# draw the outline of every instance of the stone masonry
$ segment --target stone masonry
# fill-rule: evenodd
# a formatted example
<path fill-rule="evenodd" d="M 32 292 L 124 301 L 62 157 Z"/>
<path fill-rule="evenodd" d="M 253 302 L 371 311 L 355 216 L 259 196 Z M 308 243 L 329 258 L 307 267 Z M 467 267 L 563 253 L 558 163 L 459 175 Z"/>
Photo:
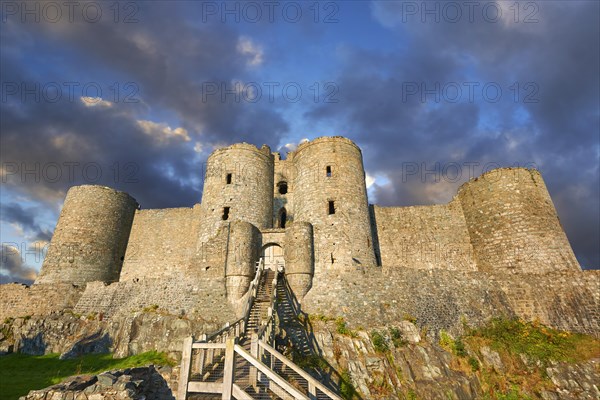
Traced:
<path fill-rule="evenodd" d="M 285 158 L 263 145 L 260 149 L 246 142 L 215 150 L 206 163 L 202 203 L 187 207 L 160 210 L 142 209 L 129 194 L 98 186 L 78 186 L 69 190 L 39 277 L 31 288 L 13 284 L 3 285 L 0 291 L 0 318 L 40 315 L 68 308 L 79 314 L 100 313 L 108 319 L 152 306 L 176 315 L 206 315 L 216 325 L 234 321 L 240 314 L 239 306 L 254 275 L 255 264 L 261 257 L 268 268 L 284 267 L 287 280 L 307 312 L 346 316 L 351 324 L 368 325 L 372 320 L 387 321 L 413 313 L 422 324 L 446 328 L 457 327 L 461 317 L 476 323 L 499 314 L 516 315 L 530 319 L 537 318 L 553 326 L 596 334 L 600 333 L 600 290 L 597 271 L 581 271 L 539 171 L 516 168 L 500 168 L 465 183 L 449 204 L 411 207 L 379 207 L 368 203 L 361 149 L 344 137 L 323 137 L 302 144 Z"/>

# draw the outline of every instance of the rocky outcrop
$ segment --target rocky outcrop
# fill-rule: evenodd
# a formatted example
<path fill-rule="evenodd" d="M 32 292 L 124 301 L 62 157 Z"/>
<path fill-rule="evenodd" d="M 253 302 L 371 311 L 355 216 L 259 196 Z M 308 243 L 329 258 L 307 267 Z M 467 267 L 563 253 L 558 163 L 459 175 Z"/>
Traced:
<path fill-rule="evenodd" d="M 464 358 L 458 357 L 441 347 L 431 336 L 421 335 L 412 323 L 404 321 L 394 326 L 396 335 L 390 334 L 390 326 L 374 330 L 382 334 L 376 339 L 372 332 L 346 330 L 343 335 L 335 322 L 312 321 L 313 350 L 319 351 L 327 363 L 354 387 L 358 398 L 369 399 L 472 399 L 481 398 L 490 387 L 486 377 L 493 373 L 500 377 L 507 373 L 498 353 L 488 347 L 477 349 L 467 349 Z M 553 362 L 547 367 L 542 367 L 547 378 L 541 391 L 526 394 L 532 399 L 556 400 L 561 399 L 600 399 L 600 360 L 593 359 L 585 362 L 575 363 Z M 533 374 L 540 364 L 523 362 L 524 374 Z M 337 380 L 340 387 L 339 378 L 331 377 L 333 382 Z M 506 391 L 510 393 L 510 385 Z M 517 396 L 523 398 L 522 393 Z"/>
<path fill-rule="evenodd" d="M 76 376 L 56 385 L 40 390 L 31 391 L 28 395 L 21 397 L 20 400 L 86 400 L 119 399 L 174 400 L 174 397 L 165 377 L 169 375 L 169 367 L 163 371 L 152 366 L 111 371 L 92 376 Z"/>
<path fill-rule="evenodd" d="M 152 350 L 167 352 L 173 358 L 179 359 L 184 338 L 193 335 L 197 337 L 203 333 L 214 331 L 220 327 L 202 320 L 193 320 L 178 316 L 149 311 L 133 313 L 108 320 L 101 320 L 97 315 L 80 316 L 70 313 L 55 312 L 43 317 L 18 318 L 0 323 L 0 351 L 5 353 L 17 352 L 34 355 L 60 353 L 62 358 L 71 358 L 82 354 L 111 352 L 119 358 Z"/>

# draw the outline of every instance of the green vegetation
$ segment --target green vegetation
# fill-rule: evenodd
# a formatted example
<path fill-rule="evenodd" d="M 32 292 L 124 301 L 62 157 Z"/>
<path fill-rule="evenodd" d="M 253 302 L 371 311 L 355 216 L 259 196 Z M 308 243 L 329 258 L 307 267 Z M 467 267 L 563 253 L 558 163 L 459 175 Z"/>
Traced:
<path fill-rule="evenodd" d="M 407 344 L 407 341 L 403 339 L 402 333 L 400 330 L 394 327 L 389 327 L 388 330 L 389 330 L 392 341 L 392 342 L 396 348 L 401 347 Z"/>
<path fill-rule="evenodd" d="M 406 400 L 417 400 L 417 396 L 414 390 L 410 389 L 407 394 L 406 398 L 408 399 Z"/>
<path fill-rule="evenodd" d="M 513 385 L 509 390 L 504 393 L 495 393 L 492 398 L 487 392 L 482 399 L 487 400 L 492 400 L 490 399 L 499 400 L 531 400 L 533 398 L 521 392 L 521 391 L 517 386 Z"/>
<path fill-rule="evenodd" d="M 345 320 L 344 321 L 343 317 L 337 317 L 335 321 L 336 325 L 336 329 L 337 333 L 345 335 L 349 335 L 350 334 L 350 330 L 347 328 Z"/>
<path fill-rule="evenodd" d="M 490 324 L 477 329 L 471 330 L 467 336 L 475 340 L 479 339 L 489 343 L 490 347 L 497 351 L 504 351 L 514 355 L 523 354 L 531 359 L 541 361 L 544 365 L 550 360 L 570 362 L 577 362 L 600 356 L 600 341 L 588 335 L 566 332 L 553 329 L 536 322 L 527 322 L 517 319 L 493 319 Z"/>
<path fill-rule="evenodd" d="M 352 383 L 350 374 L 348 370 L 344 370 L 341 375 L 340 386 L 340 394 L 343 399 L 350 400 L 357 398 L 357 393 Z"/>
<path fill-rule="evenodd" d="M 334 320 L 336 318 L 334 318 L 320 314 L 309 314 L 308 317 L 309 321 L 319 321 L 326 322 Z"/>
<path fill-rule="evenodd" d="M 473 372 L 477 371 L 480 369 L 480 365 L 478 360 L 477 359 L 473 357 L 469 357 L 468 360 L 468 362 Z"/>
<path fill-rule="evenodd" d="M 144 310 L 141 311 L 146 312 L 154 312 L 158 310 L 159 306 L 155 304 L 148 306 L 142 309 Z"/>
<path fill-rule="evenodd" d="M 349 336 L 353 338 L 358 337 L 358 335 L 356 331 L 352 330 L 347 327 L 346 322 L 343 317 L 339 317 L 335 319 L 337 333 L 344 335 Z"/>
<path fill-rule="evenodd" d="M 439 344 L 445 349 L 451 352 L 455 355 L 461 357 L 465 357 L 467 354 L 464 343 L 461 338 L 454 339 L 445 331 L 441 329 L 440 334 Z"/>
<path fill-rule="evenodd" d="M 376 351 L 380 353 L 384 353 L 389 351 L 389 348 L 387 343 L 386 342 L 384 336 L 378 331 L 374 330 L 372 331 L 371 332 L 371 337 L 373 345 Z"/>
<path fill-rule="evenodd" d="M 313 369 L 319 371 L 327 371 L 331 369 L 331 368 L 325 359 L 321 356 L 317 354 L 303 355 L 296 351 L 292 352 L 292 361 L 305 370 L 308 369 Z"/>
<path fill-rule="evenodd" d="M 403 320 L 408 321 L 414 324 L 416 324 L 417 320 L 417 318 L 410 314 L 407 313 L 403 315 Z"/>
<path fill-rule="evenodd" d="M 82 374 L 96 374 L 108 370 L 127 368 L 152 364 L 159 365 L 174 365 L 173 361 L 168 358 L 165 353 L 152 351 L 121 359 L 114 359 L 111 354 L 93 354 L 67 360 L 60 360 L 58 354 L 51 354 L 40 356 L 33 356 L 21 354 L 12 354 L 0 357 L 0 382 L 3 382 L 0 396 L 1 400 L 16 399 L 34 389 L 41 389 L 60 382 L 70 376 Z"/>
<path fill-rule="evenodd" d="M 466 371 L 468 367 L 472 372 L 480 374 L 485 399 L 504 400 L 531 399 L 531 393 L 538 393 L 553 386 L 546 373 L 546 367 L 551 360 L 566 362 L 579 362 L 594 358 L 600 357 L 600 341 L 592 336 L 561 331 L 547 327 L 537 322 L 528 322 L 518 319 L 497 318 L 491 321 L 486 326 L 468 330 L 462 340 L 474 353 L 479 353 L 482 347 L 486 346 L 497 352 L 501 359 L 504 371 L 500 373 L 489 366 L 483 368 L 475 357 L 455 359 L 455 366 Z M 441 334 L 440 343 L 448 344 L 448 338 Z M 457 341 L 452 341 L 453 348 L 460 350 Z M 526 359 L 531 361 L 525 363 L 521 355 Z M 459 351 L 453 351 L 456 355 Z"/>

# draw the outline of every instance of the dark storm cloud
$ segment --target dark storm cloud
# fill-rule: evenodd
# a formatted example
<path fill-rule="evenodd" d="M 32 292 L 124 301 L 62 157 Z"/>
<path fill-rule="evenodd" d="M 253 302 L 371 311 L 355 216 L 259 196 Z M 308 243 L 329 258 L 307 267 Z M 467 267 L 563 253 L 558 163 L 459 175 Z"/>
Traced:
<path fill-rule="evenodd" d="M 41 35 L 54 46 L 59 55 L 62 49 L 68 49 L 70 55 L 76 57 L 78 69 L 88 67 L 92 70 L 100 66 L 135 82 L 140 87 L 140 96 L 148 105 L 174 111 L 193 134 L 202 132 L 204 140 L 235 142 L 250 134 L 250 140 L 261 144 L 267 139 L 277 138 L 287 130 L 287 125 L 279 115 L 263 105 L 242 101 L 236 102 L 232 95 L 227 96 L 224 102 L 220 94 L 203 96 L 211 85 L 224 86 L 226 90 L 233 90 L 232 80 L 247 77 L 247 57 L 237 51 L 240 36 L 225 23 L 199 23 L 194 14 L 200 15 L 200 4 L 190 2 L 181 7 L 175 7 L 173 2 L 138 2 L 139 10 L 136 16 L 139 22 L 130 24 L 115 24 L 110 19 L 91 24 L 84 21 L 69 23 L 66 19 L 57 24 L 38 24 L 19 26 L 18 29 L 37 29 L 34 35 Z M 261 130 L 256 130 L 254 124 L 260 121 L 266 121 Z M 166 18 L 176 22 L 166 23 Z"/>
<path fill-rule="evenodd" d="M 420 15 L 406 23 L 402 22 L 401 2 L 376 2 L 373 13 L 398 37 L 403 46 L 394 54 L 349 47 L 344 50 L 344 67 L 337 80 L 340 90 L 340 103 L 319 105 L 305 115 L 312 120 L 344 120 L 343 127 L 350 127 L 346 133 L 363 146 L 366 166 L 371 174 L 385 175 L 391 183 L 375 185 L 374 190 L 378 203 L 389 205 L 429 204 L 448 201 L 461 183 L 470 178 L 470 171 L 463 163 L 479 163 L 473 170 L 477 176 L 485 166 L 535 165 L 541 170 L 569 238 L 582 265 L 593 268 L 600 265 L 598 220 L 600 175 L 598 170 L 599 116 L 599 2 L 535 2 L 539 6 L 538 23 L 526 24 L 504 20 L 494 23 L 476 19 L 473 23 L 421 22 Z M 403 97 L 407 82 L 423 83 L 429 88 L 451 82 L 474 82 L 495 82 L 504 89 L 504 97 L 497 103 L 480 99 L 470 102 L 463 95 L 460 102 L 434 101 L 431 95 L 422 103 L 419 95 Z M 536 103 L 524 103 L 522 95 L 516 103 L 509 88 L 515 82 L 537 84 Z M 442 169 L 454 161 L 463 167 L 461 180 L 445 179 L 443 174 L 423 174 L 435 169 L 437 161 Z M 407 173 L 407 164 L 420 170 L 414 175 Z"/>
<path fill-rule="evenodd" d="M 17 248 L 9 245 L 2 244 L 0 250 L 0 284 L 16 282 L 24 283 L 29 285 L 32 284 L 36 277 L 37 273 L 34 269 L 26 265 L 23 261 L 21 254 Z"/>
<path fill-rule="evenodd" d="M 64 94 L 57 102 L 22 100 L 16 95 L 3 102 L 1 128 L 3 168 L 8 162 L 11 167 L 8 175 L 5 167 L 3 182 L 14 191 L 24 193 L 54 206 L 61 201 L 68 187 L 86 183 L 107 185 L 131 193 L 144 208 L 186 206 L 199 202 L 201 195 L 202 161 L 214 145 L 243 141 L 259 144 L 276 141 L 289 127 L 279 114 L 265 105 L 233 100 L 231 95 L 223 101 L 219 95 L 202 97 L 207 83 L 232 86 L 232 80 L 245 78 L 248 74 L 247 57 L 237 52 L 239 36 L 224 24 L 194 24 L 193 12 L 195 5 L 189 2 L 187 11 L 180 11 L 169 2 L 139 3 L 138 24 L 116 24 L 109 18 L 94 24 L 64 19 L 57 23 L 22 23 L 12 20 L 2 26 L 2 82 L 32 85 L 49 82 L 97 82 L 106 90 L 117 77 L 122 91 L 120 100 L 111 105 L 85 106 L 76 95 L 74 101 Z M 140 103 L 125 103 L 123 85 L 131 81 L 140 89 L 133 98 Z M 153 112 L 174 117 L 177 126 L 158 125 L 162 120 L 145 118 Z M 55 181 L 50 178 L 55 170 L 43 168 L 56 163 L 61 167 L 62 178 Z M 185 129 L 188 135 L 165 135 L 163 129 Z M 24 169 L 37 167 L 39 178 L 22 174 Z M 111 91 L 103 100 L 113 101 Z M 165 23 L 166 15 L 177 23 Z M 101 177 L 97 178 L 96 166 L 100 167 Z"/>
<path fill-rule="evenodd" d="M 34 207 L 28 208 L 27 209 L 22 207 L 16 203 L 10 203 L 6 204 L 3 204 L 0 213 L 0 220 L 10 223 L 15 224 L 26 233 L 26 236 L 33 241 L 49 241 L 51 237 L 51 233 L 46 229 L 41 228 L 39 224 L 35 222 L 36 210 Z"/>

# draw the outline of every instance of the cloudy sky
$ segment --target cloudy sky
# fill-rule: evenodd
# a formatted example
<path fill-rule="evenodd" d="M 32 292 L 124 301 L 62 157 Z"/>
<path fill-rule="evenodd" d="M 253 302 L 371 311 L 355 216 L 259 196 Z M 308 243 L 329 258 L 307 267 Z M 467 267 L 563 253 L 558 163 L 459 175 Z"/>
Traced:
<path fill-rule="evenodd" d="M 148 1 L 98 2 L 1 2 L 1 158 L 2 282 L 31 282 L 41 264 L 40 251 L 51 237 L 67 188 L 84 183 L 107 185 L 131 193 L 144 208 L 190 206 L 201 200 L 203 163 L 214 148 L 243 141 L 285 152 L 302 140 L 329 135 L 346 135 L 362 147 L 368 177 L 370 202 L 385 205 L 435 204 L 449 201 L 461 183 L 496 166 L 532 166 L 541 170 L 581 266 L 598 269 L 600 233 L 599 1 L 512 1 L 466 2 L 356 1 L 336 2 L 235 2 Z"/>

